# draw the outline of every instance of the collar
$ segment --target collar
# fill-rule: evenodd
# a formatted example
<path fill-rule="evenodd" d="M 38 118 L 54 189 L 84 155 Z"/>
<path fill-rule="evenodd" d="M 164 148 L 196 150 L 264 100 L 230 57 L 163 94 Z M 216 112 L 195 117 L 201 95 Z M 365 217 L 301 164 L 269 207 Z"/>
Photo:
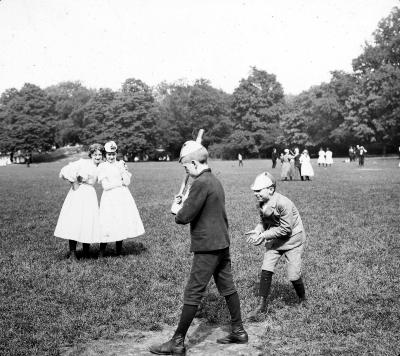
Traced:
<path fill-rule="evenodd" d="M 207 172 L 211 173 L 211 168 L 207 168 L 203 170 L 196 176 L 196 178 L 200 177 L 203 173 Z"/>

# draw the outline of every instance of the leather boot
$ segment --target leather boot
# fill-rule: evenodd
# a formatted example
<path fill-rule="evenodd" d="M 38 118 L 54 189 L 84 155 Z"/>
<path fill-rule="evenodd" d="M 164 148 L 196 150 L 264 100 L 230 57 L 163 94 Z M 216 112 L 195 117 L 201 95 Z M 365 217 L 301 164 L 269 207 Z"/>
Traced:
<path fill-rule="evenodd" d="M 154 354 L 161 355 L 186 355 L 186 349 L 184 345 L 184 336 L 178 334 L 173 336 L 172 339 L 160 345 L 154 345 L 149 348 L 149 351 Z"/>
<path fill-rule="evenodd" d="M 257 307 L 252 311 L 249 314 L 247 320 L 250 321 L 256 321 L 257 319 L 260 315 L 265 313 L 267 308 L 267 297 L 260 297 L 259 300 Z"/>
<path fill-rule="evenodd" d="M 217 343 L 224 344 L 229 344 L 234 343 L 239 344 L 243 344 L 248 342 L 248 335 L 244 328 L 242 324 L 235 326 L 232 327 L 232 329 L 231 333 L 224 337 L 220 339 L 217 339 Z"/>

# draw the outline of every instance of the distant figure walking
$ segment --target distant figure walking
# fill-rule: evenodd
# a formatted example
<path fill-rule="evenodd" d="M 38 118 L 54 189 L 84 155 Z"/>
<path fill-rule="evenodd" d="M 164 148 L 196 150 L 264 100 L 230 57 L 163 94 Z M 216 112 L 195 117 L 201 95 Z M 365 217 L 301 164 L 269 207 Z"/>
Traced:
<path fill-rule="evenodd" d="M 292 180 L 292 170 L 290 162 L 293 157 L 294 156 L 290 154 L 289 149 L 285 149 L 284 152 L 283 156 L 281 156 L 282 167 L 281 168 L 281 179 L 284 180 L 288 180 L 288 179 Z"/>
<path fill-rule="evenodd" d="M 301 168 L 301 172 L 302 180 L 306 179 L 307 180 L 312 180 L 309 178 L 314 176 L 314 171 L 311 164 L 311 160 L 307 150 L 305 148 L 302 153 L 300 157 Z"/>
<path fill-rule="evenodd" d="M 272 164 L 272 168 L 276 168 L 277 158 L 278 160 L 278 154 L 276 148 L 273 148 L 271 156 Z"/>
<path fill-rule="evenodd" d="M 241 154 L 239 152 L 238 157 L 238 163 L 239 167 L 243 167 L 243 158 Z"/>
<path fill-rule="evenodd" d="M 325 161 L 326 166 L 331 166 L 333 163 L 333 152 L 328 148 L 327 147 L 325 154 L 325 159 L 326 163 Z"/>
<path fill-rule="evenodd" d="M 359 156 L 359 166 L 364 166 L 365 155 L 367 152 L 367 150 L 362 146 L 360 146 L 359 149 L 358 158 Z"/>
<path fill-rule="evenodd" d="M 350 162 L 354 161 L 355 159 L 355 150 L 352 145 L 351 147 L 350 145 L 349 150 L 349 158 Z"/>
<path fill-rule="evenodd" d="M 318 153 L 318 161 L 317 159 L 318 166 L 324 166 L 326 165 L 326 161 L 325 156 L 326 154 L 322 147 L 321 147 Z"/>

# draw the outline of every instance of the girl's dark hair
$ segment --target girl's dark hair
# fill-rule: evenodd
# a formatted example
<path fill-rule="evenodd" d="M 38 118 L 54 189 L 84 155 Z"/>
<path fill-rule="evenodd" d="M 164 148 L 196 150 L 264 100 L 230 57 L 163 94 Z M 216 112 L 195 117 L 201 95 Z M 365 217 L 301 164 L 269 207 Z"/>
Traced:
<path fill-rule="evenodd" d="M 104 155 L 104 150 L 103 145 L 96 143 L 93 144 L 89 146 L 89 151 L 88 155 L 91 159 L 93 153 L 98 150 L 99 151 Z"/>

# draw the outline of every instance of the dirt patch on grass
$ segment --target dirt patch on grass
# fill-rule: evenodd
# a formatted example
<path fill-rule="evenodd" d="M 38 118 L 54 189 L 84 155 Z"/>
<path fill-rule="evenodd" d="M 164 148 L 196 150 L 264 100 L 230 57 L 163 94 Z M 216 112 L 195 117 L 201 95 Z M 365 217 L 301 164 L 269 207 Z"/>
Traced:
<path fill-rule="evenodd" d="M 268 322 L 246 324 L 245 328 L 249 335 L 249 340 L 248 344 L 240 344 L 224 345 L 216 343 L 217 339 L 225 335 L 229 330 L 229 326 L 219 326 L 208 323 L 202 319 L 195 319 L 189 330 L 185 343 L 187 350 L 187 355 L 214 355 L 218 356 L 255 355 L 262 355 L 262 344 L 261 340 L 266 328 L 271 328 Z M 138 331 L 131 331 L 118 334 L 114 339 L 101 339 L 82 345 L 64 348 L 61 353 L 62 356 L 93 356 L 97 355 L 114 356 L 151 355 L 148 350 L 151 345 L 162 343 L 166 341 L 173 335 L 175 328 L 170 326 L 166 326 L 160 331 L 150 331 L 146 332 Z"/>

